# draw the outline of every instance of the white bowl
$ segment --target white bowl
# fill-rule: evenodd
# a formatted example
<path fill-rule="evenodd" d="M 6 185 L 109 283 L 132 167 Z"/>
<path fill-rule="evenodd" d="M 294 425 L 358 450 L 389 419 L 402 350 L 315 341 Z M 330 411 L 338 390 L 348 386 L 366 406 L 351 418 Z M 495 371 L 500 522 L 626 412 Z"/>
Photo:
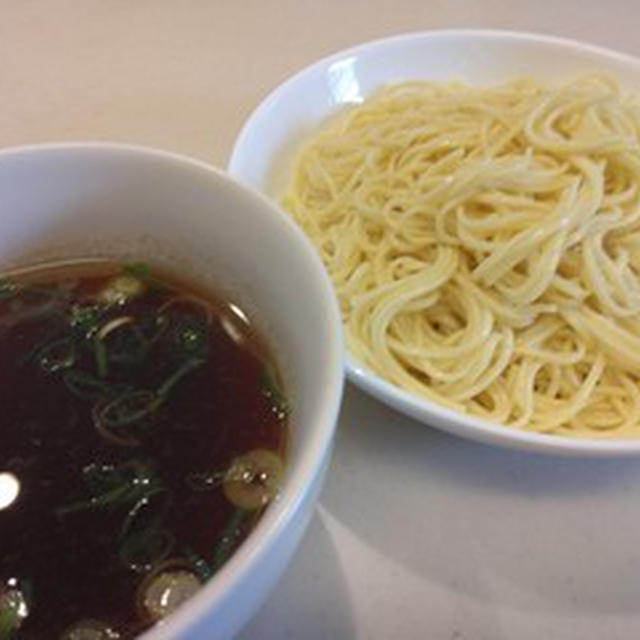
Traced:
<path fill-rule="evenodd" d="M 445 30 L 403 35 L 364 44 L 328 57 L 304 69 L 274 90 L 256 109 L 245 124 L 236 141 L 228 168 L 231 173 L 276 200 L 285 189 L 296 149 L 323 120 L 346 103 L 360 102 L 374 90 L 387 83 L 413 79 L 449 80 L 453 78 L 481 85 L 499 82 L 520 75 L 530 75 L 543 81 L 561 81 L 584 72 L 605 71 L 615 76 L 624 88 L 640 87 L 640 60 L 620 53 L 581 43 L 549 36 L 503 31 L 467 30 Z M 353 382 L 385 403 L 422 422 L 463 437 L 487 443 L 534 451 L 567 455 L 617 456 L 640 454 L 640 440 L 621 440 L 577 439 L 533 433 L 507 428 L 444 408 L 398 388 L 365 368 L 353 358 L 347 357 L 347 373 Z"/>
<path fill-rule="evenodd" d="M 188 638 L 227 638 L 233 636 L 258 608 L 288 562 L 312 513 L 328 461 L 343 384 L 343 356 L 339 310 L 323 266 L 303 234 L 267 200 L 205 164 L 164 152 L 126 146 L 89 143 L 27 147 L 0 152 L 0 268 L 35 261 L 95 255 L 145 259 L 224 290 L 247 308 L 262 328 L 280 361 L 292 403 L 291 432 L 287 473 L 279 500 L 270 505 L 257 526 L 224 567 L 191 600 L 156 628 L 144 634 L 145 640 Z"/>

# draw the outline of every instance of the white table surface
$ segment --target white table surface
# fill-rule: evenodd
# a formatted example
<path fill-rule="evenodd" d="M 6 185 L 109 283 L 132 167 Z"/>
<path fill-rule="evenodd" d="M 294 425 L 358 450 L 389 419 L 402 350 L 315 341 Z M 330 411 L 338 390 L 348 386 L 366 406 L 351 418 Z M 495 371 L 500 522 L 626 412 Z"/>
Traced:
<path fill-rule="evenodd" d="M 338 430 L 335 454 L 320 505 L 297 555 L 265 606 L 242 633 L 243 640 L 293 638 L 327 639 L 530 640 L 599 640 L 640 638 L 640 461 L 578 461 L 536 457 L 492 449 L 444 435 L 400 416 L 348 385 Z M 223 167 L 242 122 L 265 93 L 299 68 L 328 53 L 365 40 L 406 31 L 448 27 L 494 27 L 546 32 L 589 41 L 640 55 L 640 2 L 627 0 L 181 0 L 0 0 L 0 146 L 56 140 L 104 139 L 134 142 L 183 152 Z"/>

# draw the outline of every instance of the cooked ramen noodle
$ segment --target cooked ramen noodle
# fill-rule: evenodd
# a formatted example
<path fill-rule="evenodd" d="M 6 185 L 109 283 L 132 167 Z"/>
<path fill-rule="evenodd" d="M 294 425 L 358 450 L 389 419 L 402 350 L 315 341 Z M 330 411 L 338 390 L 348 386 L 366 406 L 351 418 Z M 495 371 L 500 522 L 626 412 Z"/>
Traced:
<path fill-rule="evenodd" d="M 437 403 L 495 422 L 531 431 L 585 437 L 640 437 L 640 101 L 622 92 L 611 78 L 594 74 L 554 88 L 524 78 L 483 89 L 456 83 L 410 82 L 388 86 L 334 118 L 301 150 L 283 203 L 317 246 L 339 294 L 350 354 L 389 382 Z"/>

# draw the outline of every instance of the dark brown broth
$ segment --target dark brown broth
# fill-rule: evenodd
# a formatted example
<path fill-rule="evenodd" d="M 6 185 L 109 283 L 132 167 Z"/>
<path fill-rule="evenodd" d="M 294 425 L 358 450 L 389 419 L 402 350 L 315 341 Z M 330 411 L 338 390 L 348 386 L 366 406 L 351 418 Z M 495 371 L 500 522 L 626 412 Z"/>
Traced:
<path fill-rule="evenodd" d="M 92 301 L 118 267 L 104 264 L 98 270 L 79 267 L 38 271 L 27 287 L 36 287 L 23 304 L 40 304 L 56 286 L 60 299 L 44 314 L 15 323 L 15 297 L 0 301 L 0 472 L 11 472 L 20 482 L 20 495 L 10 507 L 0 510 L 0 593 L 16 578 L 28 594 L 29 612 L 15 638 L 57 639 L 69 626 L 87 618 L 104 621 L 123 638 L 133 637 L 151 624 L 136 608 L 136 593 L 146 574 L 127 568 L 121 558 L 123 524 L 132 504 L 72 509 L 98 493 L 87 488 L 87 468 L 120 469 L 130 461 L 141 461 L 161 483 L 163 499 L 171 497 L 162 525 L 176 540 L 168 557 L 187 564 L 197 556 L 211 567 L 218 543 L 236 508 L 227 501 L 221 488 L 197 491 L 185 480 L 195 473 L 226 471 L 234 458 L 258 447 L 285 454 L 287 421 L 264 384 L 265 367 L 275 367 L 264 344 L 228 305 L 210 296 L 199 302 L 175 302 L 159 312 L 169 299 L 192 294 L 194 289 L 164 277 L 132 301 L 112 307 L 99 322 L 100 327 L 115 317 L 132 316 L 136 322 L 146 322 L 147 337 L 154 334 L 149 319 L 162 314 L 170 318 L 168 327 L 139 364 L 109 362 L 107 376 L 99 378 L 95 353 L 88 345 L 77 351 L 73 368 L 110 383 L 117 381 L 123 387 L 156 390 L 176 372 L 186 357 L 168 336 L 183 317 L 199 318 L 203 304 L 212 319 L 206 330 L 208 346 L 203 361 L 181 377 L 170 390 L 166 399 L 148 418 L 116 433 L 132 433 L 141 443 L 132 447 L 112 442 L 96 430 L 91 412 L 98 400 L 76 397 L 65 385 L 62 375 L 70 369 L 43 372 L 41 353 L 33 347 L 67 334 L 70 305 Z M 245 516 L 238 539 L 244 538 L 257 519 L 259 510 Z"/>

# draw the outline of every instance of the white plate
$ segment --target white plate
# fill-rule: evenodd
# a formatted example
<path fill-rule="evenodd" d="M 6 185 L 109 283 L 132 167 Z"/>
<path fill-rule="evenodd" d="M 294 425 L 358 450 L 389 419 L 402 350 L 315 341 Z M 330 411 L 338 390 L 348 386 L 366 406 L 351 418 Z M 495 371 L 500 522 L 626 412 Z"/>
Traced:
<path fill-rule="evenodd" d="M 346 103 L 358 102 L 383 84 L 413 79 L 449 80 L 456 79 L 479 85 L 495 83 L 517 76 L 528 75 L 545 82 L 559 82 L 586 72 L 602 71 L 614 75 L 624 88 L 637 89 L 640 85 L 640 60 L 624 54 L 578 42 L 547 36 L 517 32 L 474 30 L 444 30 L 403 35 L 368 43 L 337 53 L 304 69 L 274 90 L 249 117 L 236 141 L 228 167 L 232 174 L 277 200 L 283 192 L 291 171 L 294 153 L 320 123 Z M 526 432 L 497 425 L 444 408 L 398 388 L 369 371 L 351 357 L 347 359 L 347 374 L 354 383 L 390 406 L 427 424 L 470 439 L 514 448 L 567 455 L 620 456 L 640 454 L 640 440 L 615 440 L 577 439 Z"/>

